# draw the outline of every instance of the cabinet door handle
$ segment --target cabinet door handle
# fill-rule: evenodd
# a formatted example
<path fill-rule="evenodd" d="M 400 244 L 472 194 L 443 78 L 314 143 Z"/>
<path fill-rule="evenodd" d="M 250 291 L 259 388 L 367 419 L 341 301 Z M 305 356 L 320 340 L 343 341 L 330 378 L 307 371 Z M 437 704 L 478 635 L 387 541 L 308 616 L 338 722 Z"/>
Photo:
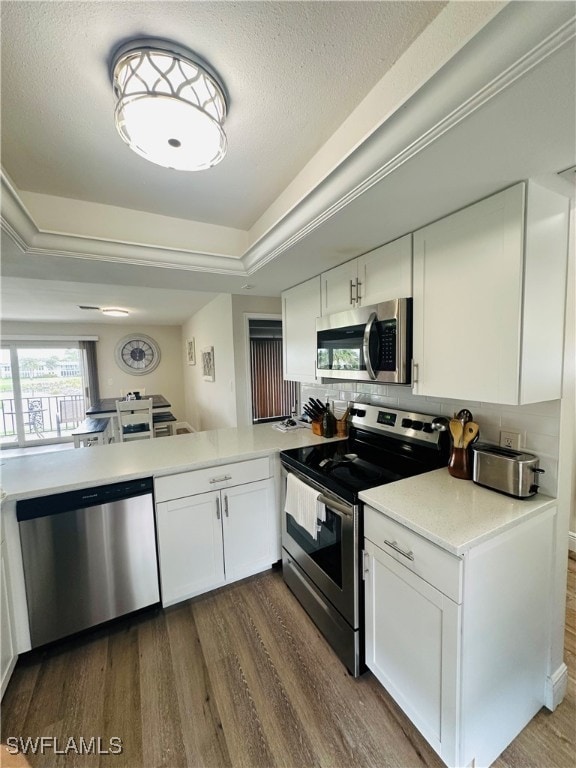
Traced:
<path fill-rule="evenodd" d="M 363 570 L 362 568 L 363 573 L 362 577 L 364 581 L 365 580 L 367 575 L 370 571 L 369 567 L 368 567 L 366 558 L 369 556 L 367 551 L 363 550 L 362 552 L 363 564 Z"/>
<path fill-rule="evenodd" d="M 360 287 L 363 283 L 357 279 L 359 278 L 356 278 L 356 304 L 360 304 L 362 297 L 360 293 Z"/>
<path fill-rule="evenodd" d="M 350 280 L 350 304 L 353 305 L 354 303 L 354 298 L 353 294 L 354 282 L 351 278 Z"/>
<path fill-rule="evenodd" d="M 216 501 L 216 510 L 217 518 L 219 521 L 221 517 L 220 508 L 220 500 L 218 496 L 215 501 Z"/>
<path fill-rule="evenodd" d="M 412 361 L 412 383 L 414 384 L 418 383 L 419 377 L 419 365 L 416 361 Z"/>
<path fill-rule="evenodd" d="M 411 551 L 406 551 L 400 548 L 396 541 L 391 542 L 387 540 L 384 540 L 384 543 L 390 547 L 403 556 L 412 561 L 414 561 L 414 553 Z"/>
<path fill-rule="evenodd" d="M 232 479 L 233 478 L 229 475 L 223 475 L 223 476 L 212 478 L 208 481 L 212 484 L 227 481 Z"/>
<path fill-rule="evenodd" d="M 226 517 L 229 517 L 228 498 L 226 494 L 224 497 L 224 508 Z"/>

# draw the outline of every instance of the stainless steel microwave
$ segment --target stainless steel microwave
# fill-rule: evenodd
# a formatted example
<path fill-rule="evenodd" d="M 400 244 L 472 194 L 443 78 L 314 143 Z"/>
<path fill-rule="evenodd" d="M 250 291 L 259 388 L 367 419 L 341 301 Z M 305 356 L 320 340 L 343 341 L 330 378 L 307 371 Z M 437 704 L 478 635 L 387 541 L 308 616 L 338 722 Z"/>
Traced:
<path fill-rule="evenodd" d="M 320 378 L 404 384 L 410 383 L 412 346 L 412 298 L 401 298 L 320 318 L 316 320 L 317 343 L 316 376 Z"/>

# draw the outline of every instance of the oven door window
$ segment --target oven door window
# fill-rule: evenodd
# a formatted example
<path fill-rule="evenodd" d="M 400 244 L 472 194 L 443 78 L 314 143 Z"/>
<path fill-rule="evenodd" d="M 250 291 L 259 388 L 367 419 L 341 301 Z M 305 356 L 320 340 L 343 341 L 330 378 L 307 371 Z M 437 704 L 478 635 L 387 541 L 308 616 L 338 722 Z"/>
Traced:
<path fill-rule="evenodd" d="M 342 528 L 341 517 L 326 505 L 326 520 L 318 523 L 320 529 L 317 534 L 317 538 L 313 539 L 306 530 L 299 525 L 290 514 L 286 513 L 286 520 L 287 532 L 292 538 L 339 588 L 342 588 Z"/>

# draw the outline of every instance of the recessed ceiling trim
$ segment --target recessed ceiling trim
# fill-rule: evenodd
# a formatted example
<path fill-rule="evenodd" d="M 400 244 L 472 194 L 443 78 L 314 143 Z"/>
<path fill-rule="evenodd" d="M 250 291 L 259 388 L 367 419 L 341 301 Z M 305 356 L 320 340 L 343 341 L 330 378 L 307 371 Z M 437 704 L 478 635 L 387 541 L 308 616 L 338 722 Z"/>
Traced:
<path fill-rule="evenodd" d="M 521 77 L 576 37 L 575 17 L 573 17 L 469 97 L 408 145 L 391 157 L 376 170 L 362 180 L 346 194 L 339 197 L 330 204 L 328 200 L 314 203 L 315 196 L 326 194 L 327 186 L 323 184 L 319 185 L 303 203 L 303 207 L 320 209 L 320 214 L 314 217 L 311 209 L 309 222 L 291 235 L 287 235 L 273 251 L 268 249 L 266 239 L 248 250 L 243 258 L 249 276 L 270 261 L 276 258 L 320 226 L 337 213 L 421 152 L 438 139 L 512 84 Z M 390 140 L 386 132 L 380 129 L 370 140 L 375 143 L 371 148 L 371 155 L 383 157 Z M 436 82 L 437 98 L 442 99 L 447 90 Z M 459 76 L 466 79 L 461 63 L 458 67 Z M 413 117 L 406 114 L 404 122 L 413 122 Z M 366 155 L 368 142 L 361 148 Z"/>
<path fill-rule="evenodd" d="M 14 187 L 2 170 L 2 227 L 23 252 L 177 269 L 241 276 L 248 276 L 279 256 L 400 167 L 570 41 L 576 36 L 575 16 L 566 20 L 544 37 L 537 37 L 541 17 L 537 14 L 531 15 L 530 4 L 510 6 L 478 35 L 471 50 L 464 49 L 397 114 L 379 128 L 329 176 L 321 182 L 274 226 L 248 248 L 240 259 L 185 249 L 171 248 L 39 230 Z M 511 44 L 494 49 L 494 41 L 504 33 Z M 485 70 L 479 71 L 478 61 L 486 61 Z M 453 84 L 457 70 L 457 87 Z"/>

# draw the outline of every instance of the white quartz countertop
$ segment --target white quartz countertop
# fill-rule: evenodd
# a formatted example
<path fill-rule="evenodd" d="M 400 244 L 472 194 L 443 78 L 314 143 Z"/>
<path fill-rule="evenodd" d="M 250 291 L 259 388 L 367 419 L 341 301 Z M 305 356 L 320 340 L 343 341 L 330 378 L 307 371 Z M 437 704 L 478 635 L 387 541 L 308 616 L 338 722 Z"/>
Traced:
<path fill-rule="evenodd" d="M 285 449 L 302 447 L 324 442 L 324 438 L 315 435 L 308 429 L 302 428 L 283 433 L 266 423 L 254 426 L 214 430 L 161 438 L 39 454 L 24 457 L 0 458 L 1 486 L 7 501 L 33 497 L 144 477 L 169 475 L 179 472 L 271 455 Z"/>
<path fill-rule="evenodd" d="M 452 553 L 460 556 L 473 547 L 535 515 L 554 504 L 553 498 L 539 494 L 527 499 L 518 500 L 480 486 L 469 480 L 462 480 L 451 477 L 447 469 L 441 469 L 361 492 L 359 497 L 367 504 Z"/>

